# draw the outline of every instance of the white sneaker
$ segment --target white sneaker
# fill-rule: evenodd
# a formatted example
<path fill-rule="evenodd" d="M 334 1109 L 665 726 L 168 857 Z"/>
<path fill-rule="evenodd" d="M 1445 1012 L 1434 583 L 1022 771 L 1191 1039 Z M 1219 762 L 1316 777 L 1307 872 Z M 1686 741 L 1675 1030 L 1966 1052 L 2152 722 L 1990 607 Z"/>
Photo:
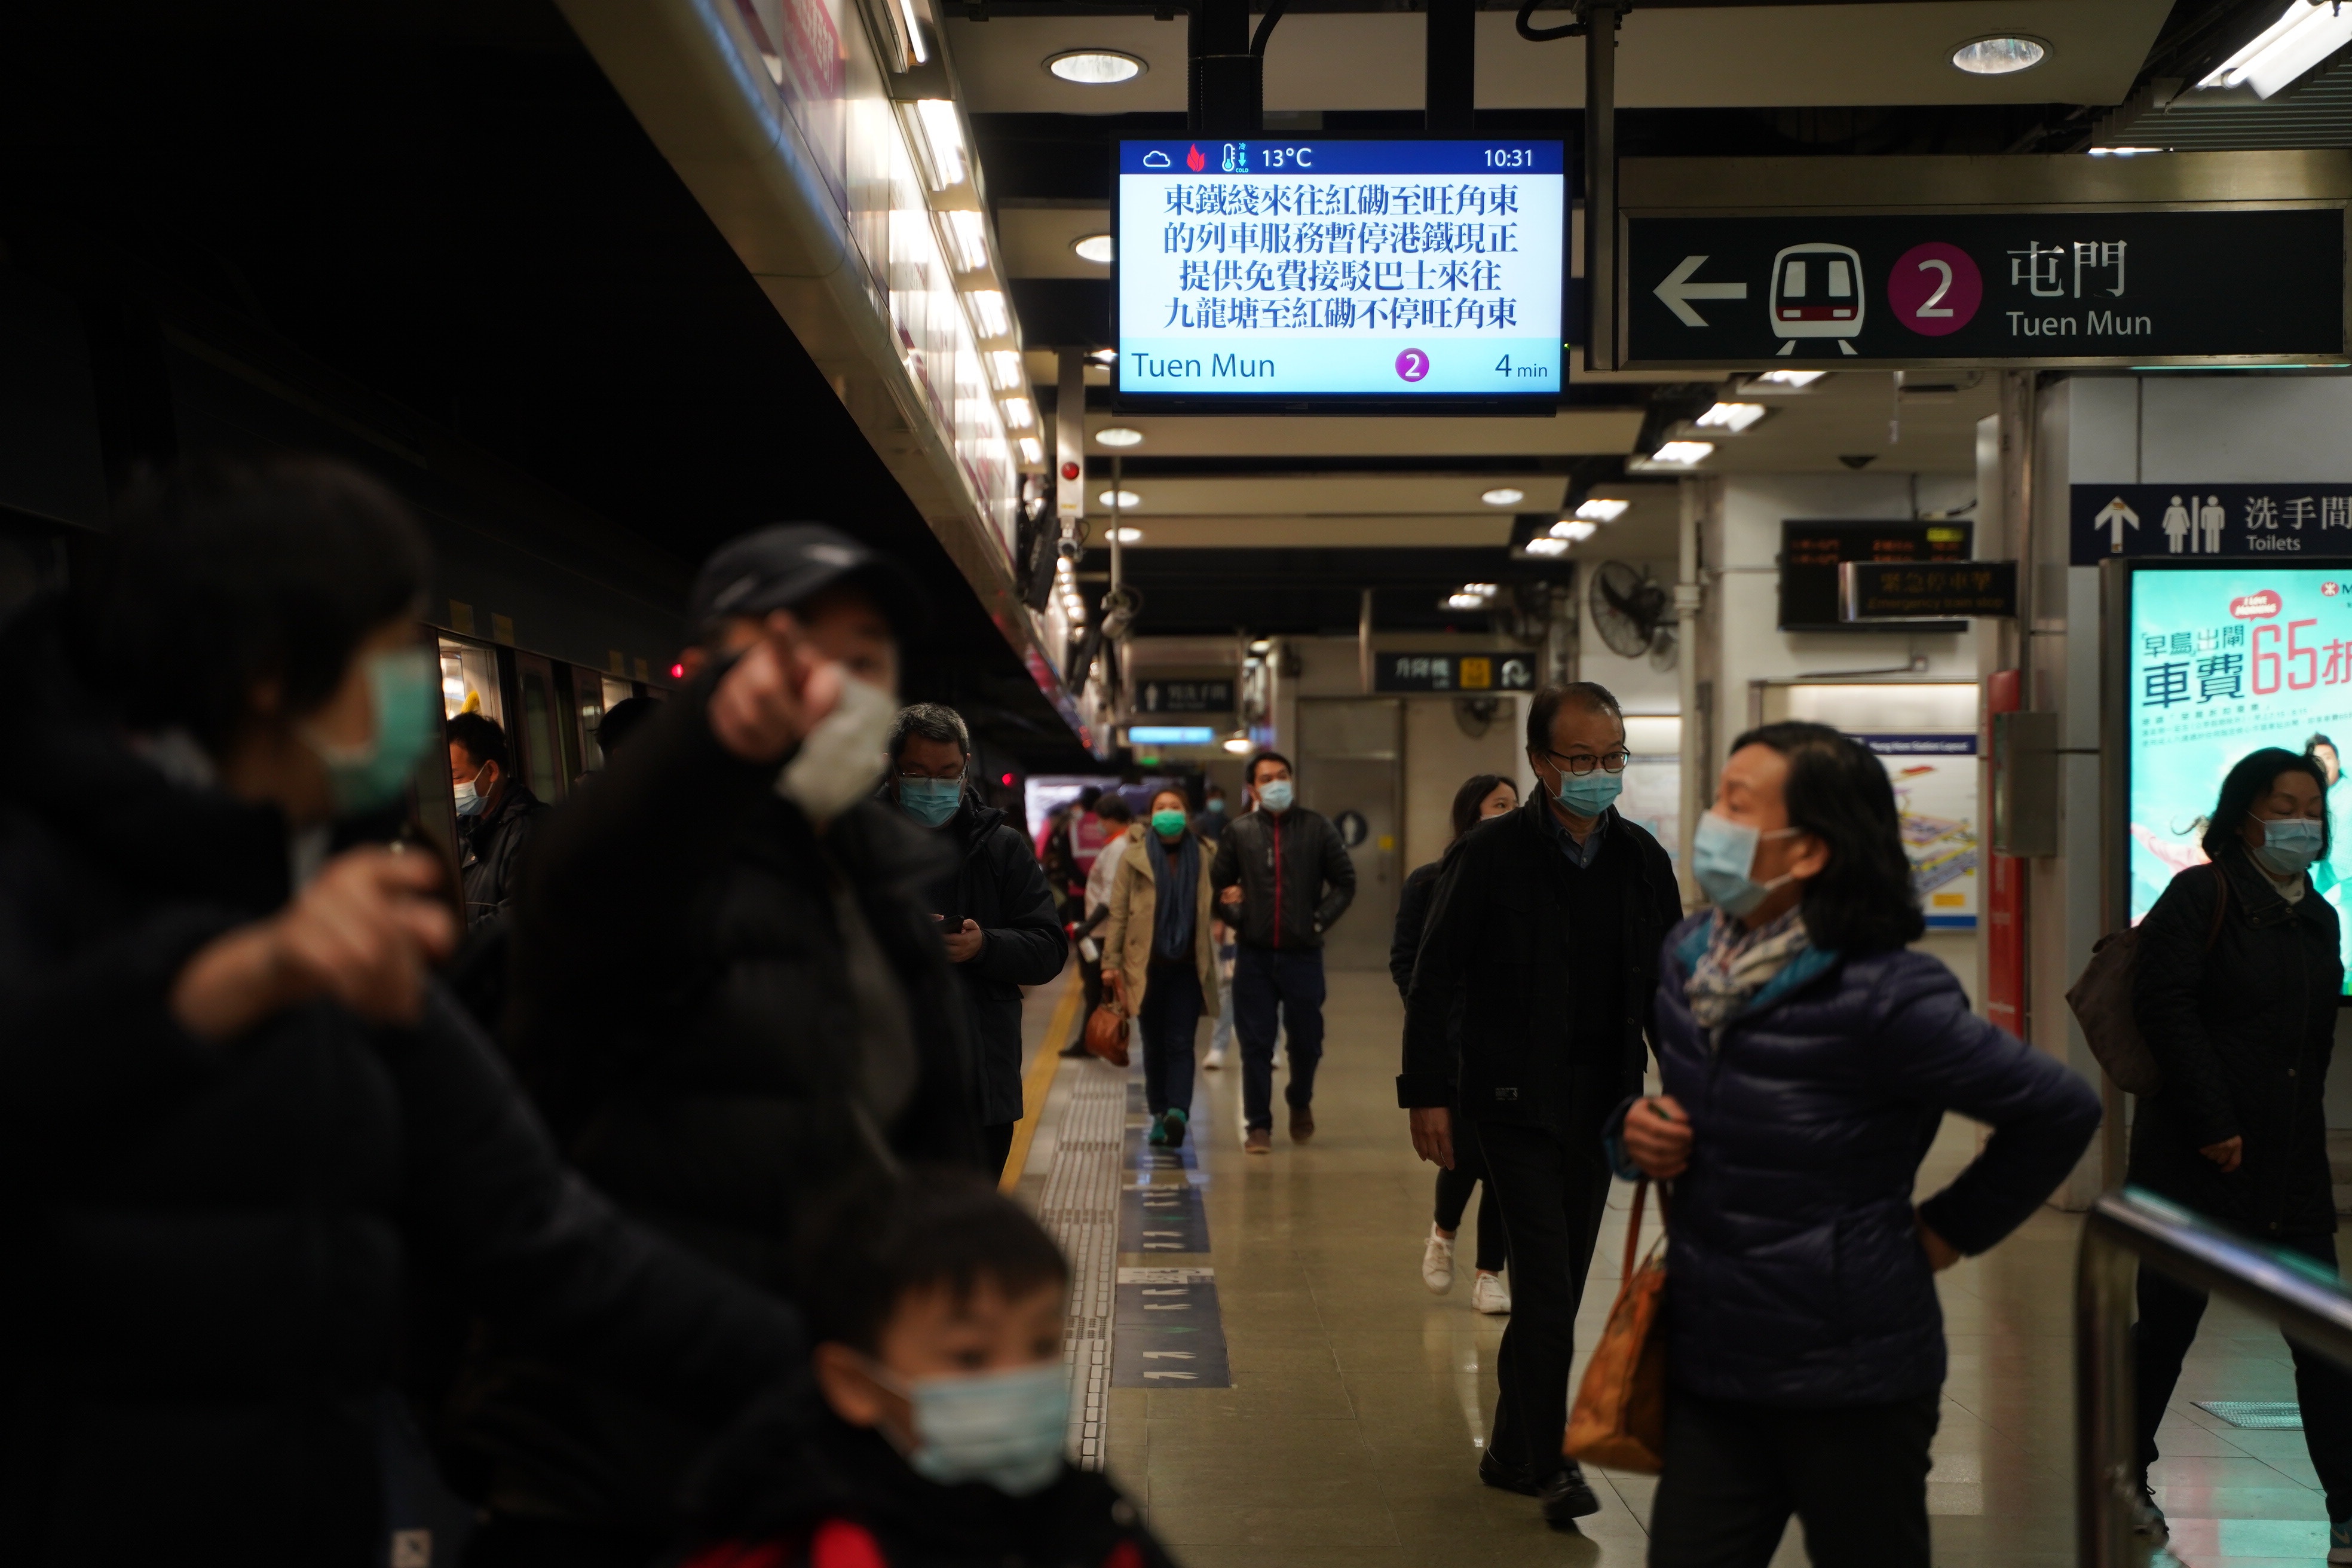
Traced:
<path fill-rule="evenodd" d="M 1431 1293 L 1442 1295 L 1449 1293 L 1454 1279 L 1454 1241 L 1440 1234 L 1433 1226 L 1425 1244 L 1422 1269 L 1422 1278 Z"/>
<path fill-rule="evenodd" d="M 1204 1070 L 1214 1071 L 1222 1069 L 1224 1063 L 1225 1053 L 1222 1047 L 1213 1047 L 1208 1053 L 1202 1064 Z"/>
<path fill-rule="evenodd" d="M 1502 1277 L 1497 1274 L 1478 1271 L 1471 1298 L 1473 1309 L 1482 1314 L 1503 1315 L 1512 1311 L 1511 1297 Z"/>

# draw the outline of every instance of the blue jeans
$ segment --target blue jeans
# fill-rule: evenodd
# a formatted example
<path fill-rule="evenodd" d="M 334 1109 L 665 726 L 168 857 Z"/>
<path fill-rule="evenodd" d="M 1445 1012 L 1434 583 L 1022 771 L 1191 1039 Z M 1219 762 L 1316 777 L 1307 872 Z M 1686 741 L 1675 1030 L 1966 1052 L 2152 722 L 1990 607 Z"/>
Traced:
<path fill-rule="evenodd" d="M 1244 944 L 1237 952 L 1234 982 L 1235 1027 L 1242 1051 L 1245 1128 L 1270 1131 L 1273 1055 L 1277 1035 L 1286 1032 L 1289 1074 L 1284 1099 L 1296 1110 L 1311 1104 L 1315 1071 L 1322 1055 L 1325 979 L 1321 951 L 1288 952 Z"/>
<path fill-rule="evenodd" d="M 1172 1108 L 1190 1117 L 1193 1094 L 1196 1027 L 1203 1007 L 1197 970 L 1191 961 L 1165 962 L 1154 957 L 1150 966 L 1138 1023 L 1142 1042 L 1147 1109 L 1155 1119 Z"/>

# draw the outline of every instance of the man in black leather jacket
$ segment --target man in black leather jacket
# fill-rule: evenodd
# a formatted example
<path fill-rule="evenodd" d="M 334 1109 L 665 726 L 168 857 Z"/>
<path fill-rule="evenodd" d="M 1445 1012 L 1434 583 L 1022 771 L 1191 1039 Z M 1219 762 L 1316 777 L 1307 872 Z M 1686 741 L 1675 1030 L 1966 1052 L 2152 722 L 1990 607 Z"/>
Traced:
<path fill-rule="evenodd" d="M 766 1290 L 791 1295 L 796 1228 L 811 1203 L 908 1160 L 980 1163 L 963 1006 L 930 918 L 926 890 L 953 865 L 943 846 L 873 795 L 895 706 L 896 624 L 913 613 L 916 589 L 883 559 L 828 527 L 789 524 L 751 534 L 714 554 L 694 588 L 688 683 L 546 825 L 518 905 L 511 1037 L 520 1068 L 566 1150 L 622 1205 Z M 676 1489 L 710 1432 L 670 1422 L 601 1384 L 548 1375 L 525 1357 L 492 1353 L 478 1365 L 466 1432 L 489 1470 L 486 1563 L 642 1561 L 673 1528 Z"/>
<path fill-rule="evenodd" d="M 964 996 L 978 1058 L 975 1093 L 986 1163 L 1001 1173 L 1022 1113 L 1022 987 L 1045 984 L 1059 974 L 1067 956 L 1067 942 L 1049 886 L 1024 832 L 1011 824 L 1005 811 L 983 804 L 970 787 L 971 747 L 968 728 L 954 709 L 920 703 L 903 710 L 893 724 L 889 745 L 890 774 L 884 792 L 912 819 L 935 829 L 958 851 L 954 873 L 933 885 L 930 906 Z"/>
<path fill-rule="evenodd" d="M 520 885 L 520 867 L 536 827 L 550 809 L 515 773 L 509 738 L 497 722 L 478 712 L 467 712 L 447 721 L 448 750 L 462 843 L 460 868 L 467 931 L 477 931 L 508 910 Z"/>

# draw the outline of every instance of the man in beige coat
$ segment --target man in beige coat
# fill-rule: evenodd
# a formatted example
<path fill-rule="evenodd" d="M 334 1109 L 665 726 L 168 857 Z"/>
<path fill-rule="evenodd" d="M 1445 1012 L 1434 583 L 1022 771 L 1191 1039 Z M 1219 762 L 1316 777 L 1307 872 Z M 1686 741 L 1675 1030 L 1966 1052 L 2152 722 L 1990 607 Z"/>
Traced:
<path fill-rule="evenodd" d="M 1211 928 L 1214 910 L 1209 875 L 1211 851 L 1191 826 L 1184 793 L 1170 787 L 1155 794 L 1149 820 L 1130 826 L 1125 838 L 1104 854 L 1118 853 L 1102 943 L 1104 974 L 1116 979 L 1125 1008 L 1136 1019 L 1142 1039 L 1147 1104 L 1153 1121 L 1148 1141 L 1155 1146 L 1181 1146 L 1186 1137 L 1193 1089 L 1195 1034 L 1199 1018 L 1217 1009 L 1218 973 Z"/>

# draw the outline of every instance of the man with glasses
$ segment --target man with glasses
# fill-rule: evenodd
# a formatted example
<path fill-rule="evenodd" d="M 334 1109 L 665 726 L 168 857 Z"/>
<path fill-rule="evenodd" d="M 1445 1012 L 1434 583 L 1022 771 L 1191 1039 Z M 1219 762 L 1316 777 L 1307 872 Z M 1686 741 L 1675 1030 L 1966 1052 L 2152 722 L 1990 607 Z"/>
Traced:
<path fill-rule="evenodd" d="M 935 883 L 929 906 L 961 987 L 978 1057 L 974 1075 L 982 1136 L 991 1174 L 1002 1173 L 1023 1110 L 1022 1060 L 1023 987 L 1045 984 L 1061 973 L 1068 947 L 1049 885 L 1025 833 L 969 787 L 971 744 L 966 723 L 954 709 L 927 702 L 901 710 L 890 729 L 887 748 L 891 774 L 884 789 L 911 819 L 944 837 L 956 851 L 954 874 Z"/>
<path fill-rule="evenodd" d="M 1579 681 L 1536 692 L 1528 710 L 1527 747 L 1537 784 L 1525 806 L 1477 826 L 1449 849 L 1433 897 L 1410 988 L 1399 1096 L 1419 1155 L 1451 1170 L 1456 1140 L 1476 1140 L 1486 1157 L 1490 1200 L 1500 1202 L 1511 1259 L 1514 1311 L 1498 1356 L 1499 1401 L 1478 1476 L 1486 1484 L 1538 1497 L 1546 1521 L 1559 1529 L 1601 1507 L 1575 1463 L 1562 1459 L 1574 1323 L 1611 1179 L 1601 1132 L 1611 1110 L 1643 1086 L 1646 1023 L 1663 938 L 1683 912 L 1672 862 L 1655 839 L 1614 809 L 1628 758 L 1622 713 L 1606 688 Z"/>

